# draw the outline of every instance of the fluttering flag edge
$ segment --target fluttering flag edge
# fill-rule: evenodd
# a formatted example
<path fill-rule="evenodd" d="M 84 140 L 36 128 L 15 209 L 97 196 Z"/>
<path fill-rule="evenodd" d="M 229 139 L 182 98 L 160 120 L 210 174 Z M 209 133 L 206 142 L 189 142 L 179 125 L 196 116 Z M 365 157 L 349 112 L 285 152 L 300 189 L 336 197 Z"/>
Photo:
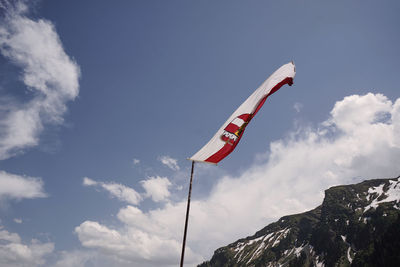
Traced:
<path fill-rule="evenodd" d="M 191 157 L 188 160 L 199 162 L 214 164 L 215 165 L 233 151 L 239 142 L 247 125 L 260 109 L 268 97 L 280 89 L 283 85 L 287 84 L 290 86 L 293 84 L 296 71 L 294 62 L 293 61 L 282 66 L 273 73 L 239 106 L 222 126 L 209 141 L 209 142 Z M 241 126 L 236 127 L 237 131 L 234 133 L 228 129 L 231 126 L 235 127 L 234 120 L 241 120 L 243 121 Z"/>

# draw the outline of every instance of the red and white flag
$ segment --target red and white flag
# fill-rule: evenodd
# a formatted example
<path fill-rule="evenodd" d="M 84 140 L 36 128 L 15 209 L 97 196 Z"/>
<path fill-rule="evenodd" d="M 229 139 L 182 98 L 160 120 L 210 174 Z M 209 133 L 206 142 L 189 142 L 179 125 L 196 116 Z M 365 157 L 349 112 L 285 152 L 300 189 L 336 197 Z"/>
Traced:
<path fill-rule="evenodd" d="M 239 142 L 247 125 L 256 114 L 269 96 L 286 84 L 292 85 L 295 74 L 295 64 L 292 62 L 282 66 L 277 70 L 251 95 L 248 98 L 231 116 L 222 126 L 208 143 L 188 160 L 212 163 L 216 164 L 232 152 Z"/>

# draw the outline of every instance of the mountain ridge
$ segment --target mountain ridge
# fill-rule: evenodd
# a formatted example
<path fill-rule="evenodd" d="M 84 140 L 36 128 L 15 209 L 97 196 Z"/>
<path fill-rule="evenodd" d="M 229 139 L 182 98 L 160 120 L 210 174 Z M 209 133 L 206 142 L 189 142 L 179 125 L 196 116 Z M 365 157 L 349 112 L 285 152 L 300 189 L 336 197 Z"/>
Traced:
<path fill-rule="evenodd" d="M 197 267 L 240 266 L 378 266 L 400 266 L 400 253 L 397 252 L 400 248 L 400 177 L 367 180 L 357 184 L 334 186 L 325 191 L 325 197 L 321 205 L 312 210 L 302 213 L 284 216 L 277 221 L 270 224 L 258 231 L 254 235 L 242 238 L 224 247 L 217 249 L 210 260 L 202 263 Z"/>

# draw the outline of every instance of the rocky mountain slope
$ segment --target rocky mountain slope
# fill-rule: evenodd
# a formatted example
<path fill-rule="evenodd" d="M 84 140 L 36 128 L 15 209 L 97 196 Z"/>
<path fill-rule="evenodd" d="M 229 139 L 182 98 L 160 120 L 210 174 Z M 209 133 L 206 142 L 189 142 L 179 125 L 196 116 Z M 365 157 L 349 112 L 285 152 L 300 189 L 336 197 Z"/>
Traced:
<path fill-rule="evenodd" d="M 400 177 L 392 179 L 378 179 L 365 181 L 358 184 L 333 187 L 325 191 L 325 197 L 322 205 L 310 211 L 300 214 L 286 216 L 260 230 L 254 235 L 240 240 L 216 250 L 211 260 L 200 264 L 199 267 L 236 266 L 371 266 L 400 266 Z"/>

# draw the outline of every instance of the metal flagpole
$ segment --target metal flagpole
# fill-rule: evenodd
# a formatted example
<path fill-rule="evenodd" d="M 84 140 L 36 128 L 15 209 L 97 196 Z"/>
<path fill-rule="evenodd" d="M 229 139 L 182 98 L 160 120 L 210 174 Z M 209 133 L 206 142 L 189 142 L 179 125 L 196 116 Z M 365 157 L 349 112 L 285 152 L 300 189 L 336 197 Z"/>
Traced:
<path fill-rule="evenodd" d="M 181 267 L 183 267 L 184 259 L 185 247 L 187 231 L 188 221 L 190 206 L 191 195 L 192 185 L 193 176 L 194 168 L 194 161 L 192 161 L 191 173 L 190 180 L 189 190 L 187 204 L 186 216 L 185 223 L 183 240 L 181 257 L 180 266 Z"/>

